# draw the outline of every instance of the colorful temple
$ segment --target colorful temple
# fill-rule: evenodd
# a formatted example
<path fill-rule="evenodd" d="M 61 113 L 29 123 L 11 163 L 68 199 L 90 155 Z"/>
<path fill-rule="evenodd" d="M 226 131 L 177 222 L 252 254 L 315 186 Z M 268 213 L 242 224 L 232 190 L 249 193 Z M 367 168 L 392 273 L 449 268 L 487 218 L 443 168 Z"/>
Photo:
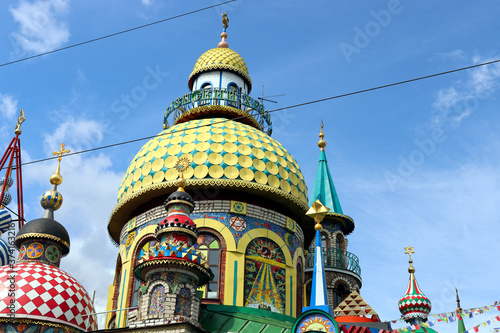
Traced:
<path fill-rule="evenodd" d="M 188 79 L 189 92 L 169 103 L 164 118 L 164 130 L 144 145 L 129 164 L 118 191 L 118 198 L 107 225 L 110 237 L 117 247 L 115 276 L 110 286 L 104 324 L 99 331 L 134 332 L 313 332 L 382 333 L 392 330 L 359 294 L 362 284 L 360 263 L 356 255 L 347 251 L 347 236 L 354 231 L 354 221 L 342 211 L 326 158 L 323 124 L 319 137 L 319 160 L 315 179 L 309 195 L 298 161 L 273 137 L 271 116 L 259 101 L 251 97 L 252 83 L 244 58 L 228 47 L 227 16 L 223 14 L 224 27 L 219 44 L 201 55 Z M 19 252 L 17 263 L 12 263 L 9 247 L 3 239 L 0 244 L 0 332 L 89 332 L 98 330 L 93 302 L 83 287 L 67 273 L 59 269 L 61 258 L 70 252 L 70 239 L 65 227 L 54 219 L 54 212 L 62 205 L 62 197 L 57 188 L 62 182 L 59 163 L 56 172 L 50 177 L 51 189 L 42 195 L 43 216 L 23 225 L 15 236 L 15 245 Z M 410 278 L 407 292 L 398 303 L 405 320 L 414 326 L 425 322 L 431 309 L 430 302 L 420 290 L 415 278 L 411 257 L 413 249 L 409 247 L 405 250 L 410 256 Z M 20 174 L 20 156 L 7 166 L 1 192 L 0 231 L 4 233 L 13 229 L 11 214 L 6 208 L 12 197 L 7 190 L 15 184 L 10 175 L 14 169 Z M 416 332 L 435 332 L 422 326 Z M 22 184 L 18 179 L 17 185 L 22 197 Z M 63 145 L 57 155 L 67 153 Z"/>

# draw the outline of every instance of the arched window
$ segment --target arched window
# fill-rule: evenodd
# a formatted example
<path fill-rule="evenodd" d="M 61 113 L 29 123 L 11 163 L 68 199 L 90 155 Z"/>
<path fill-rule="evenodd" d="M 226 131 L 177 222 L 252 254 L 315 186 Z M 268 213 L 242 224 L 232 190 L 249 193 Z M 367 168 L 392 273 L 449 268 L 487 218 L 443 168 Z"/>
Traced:
<path fill-rule="evenodd" d="M 162 284 L 155 286 L 151 293 L 151 299 L 149 307 L 149 313 L 150 315 L 161 314 L 163 313 L 163 305 L 165 297 L 165 288 Z"/>
<path fill-rule="evenodd" d="M 334 292 L 334 310 L 348 295 L 348 290 L 346 286 L 342 283 L 340 283 L 335 287 Z"/>
<path fill-rule="evenodd" d="M 189 317 L 191 313 L 191 294 L 189 289 L 187 288 L 182 288 L 179 292 L 178 296 L 177 297 L 175 311 L 175 315 L 177 315 Z"/>
<path fill-rule="evenodd" d="M 227 105 L 233 107 L 237 107 L 238 97 L 238 90 L 239 90 L 237 85 L 233 83 L 230 83 L 228 86 L 228 92 Z"/>
<path fill-rule="evenodd" d="M 144 255 L 144 253 L 148 253 L 150 247 L 153 247 L 157 242 L 152 235 L 147 235 L 139 244 L 135 251 L 135 254 L 133 266 L 134 268 L 137 263 L 138 259 Z M 132 280 L 130 285 L 133 286 L 131 291 L 131 295 L 129 299 L 129 307 L 134 307 L 138 306 L 139 292 L 141 285 L 141 281 L 132 274 Z"/>
<path fill-rule="evenodd" d="M 284 253 L 280 247 L 274 242 L 266 238 L 255 238 L 248 245 L 245 254 L 244 306 L 249 307 L 263 309 L 283 314 L 285 309 L 286 283 L 286 269 Z"/>
<path fill-rule="evenodd" d="M 200 89 L 201 93 L 203 94 L 204 90 L 211 90 L 212 88 L 212 84 L 207 82 L 202 85 Z M 212 100 L 213 99 L 203 99 L 203 95 L 199 102 L 200 107 L 201 106 L 206 105 L 210 105 Z"/>
<path fill-rule="evenodd" d="M 220 298 L 219 295 L 220 268 L 221 254 L 221 245 L 219 239 L 215 235 L 206 232 L 202 232 L 199 236 L 197 241 L 198 249 L 206 258 L 211 270 L 214 275 L 214 279 L 204 286 L 199 289 L 203 291 L 203 298 L 214 299 Z"/>

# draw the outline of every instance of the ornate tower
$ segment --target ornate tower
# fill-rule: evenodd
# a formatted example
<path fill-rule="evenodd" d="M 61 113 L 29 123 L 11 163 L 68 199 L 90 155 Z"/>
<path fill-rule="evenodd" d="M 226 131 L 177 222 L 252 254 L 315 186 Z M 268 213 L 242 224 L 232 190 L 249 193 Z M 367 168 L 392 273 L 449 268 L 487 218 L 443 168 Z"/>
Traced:
<path fill-rule="evenodd" d="M 157 326 L 168 326 L 168 331 L 183 332 L 202 332 L 199 322 L 200 299 L 196 295 L 197 288 L 205 284 L 214 277 L 200 249 L 195 247 L 199 234 L 196 226 L 191 219 L 190 215 L 194 208 L 194 202 L 189 194 L 184 191 L 181 179 L 179 189 L 171 194 L 164 203 L 168 216 L 157 225 L 155 234 L 158 243 L 142 253 L 134 270 L 135 276 L 142 281 L 138 310 L 130 313 L 129 320 L 130 328 Z"/>
<path fill-rule="evenodd" d="M 409 255 L 409 262 L 410 266 L 408 269 L 410 276 L 408 287 L 406 292 L 399 301 L 398 306 L 404 320 L 411 325 L 416 325 L 417 329 L 414 332 L 422 333 L 435 332 L 434 330 L 424 327 L 420 327 L 421 324 L 427 321 L 427 318 L 431 310 L 431 302 L 421 291 L 414 274 L 415 270 L 411 256 L 414 252 L 413 247 L 408 246 L 405 250 L 405 253 Z"/>
<path fill-rule="evenodd" d="M 67 273 L 59 269 L 61 258 L 70 252 L 70 241 L 69 236 L 64 226 L 54 220 L 54 211 L 60 208 L 62 204 L 62 197 L 56 187 L 62 183 L 60 172 L 61 155 L 68 152 L 62 143 L 61 151 L 54 153 L 59 155 L 57 170 L 50 178 L 52 189 L 44 193 L 41 198 L 41 204 L 45 211 L 42 218 L 33 220 L 25 224 L 19 231 L 15 239 L 15 244 L 19 251 L 18 264 L 0 267 L 0 323 L 2 331 L 37 331 L 80 332 L 97 330 L 97 324 L 95 320 L 93 303 L 84 288 L 72 277 Z"/>
<path fill-rule="evenodd" d="M 164 131 L 144 145 L 131 162 L 118 191 L 118 201 L 109 219 L 108 230 L 112 240 L 119 246 L 115 277 L 109 293 L 107 327 L 128 327 L 128 309 L 138 307 L 142 279 L 132 273 L 144 253 L 162 246 L 162 241 L 156 237 L 156 228 L 164 218 L 163 199 L 176 190 L 179 172 L 175 167 L 179 160 L 189 161 L 183 173 L 186 189 L 197 204 L 190 216 L 198 232 L 195 248 L 205 256 L 214 278 L 199 289 L 200 301 L 213 307 L 220 306 L 244 307 L 249 311 L 295 316 L 301 311 L 303 304 L 304 243 L 309 244 L 314 235 L 312 229 L 302 229 L 307 220 L 304 214 L 307 209 L 307 190 L 298 163 L 280 143 L 271 137 L 272 123 L 269 114 L 261 104 L 250 96 L 252 83 L 245 60 L 227 45 L 227 15 L 224 19 L 224 30 L 217 48 L 210 49 L 199 57 L 188 80 L 189 91 L 172 102 L 167 108 L 163 122 Z"/>
<path fill-rule="evenodd" d="M 310 199 L 311 206 L 316 200 L 321 201 L 326 207 L 330 208 L 323 221 L 321 231 L 319 235 L 323 253 L 323 258 L 326 276 L 326 281 L 329 303 L 334 309 L 350 294 L 354 291 L 359 291 L 362 282 L 361 277 L 361 270 L 357 256 L 347 251 L 347 241 L 346 236 L 354 230 L 354 221 L 348 216 L 343 214 L 339 199 L 331 176 L 325 153 L 326 141 L 324 140 L 323 125 L 322 123 L 318 146 L 320 149 L 320 155 L 314 185 Z M 310 245 L 306 263 L 306 289 L 309 301 L 311 293 L 312 274 L 314 261 L 314 244 L 319 240 L 316 240 Z"/>

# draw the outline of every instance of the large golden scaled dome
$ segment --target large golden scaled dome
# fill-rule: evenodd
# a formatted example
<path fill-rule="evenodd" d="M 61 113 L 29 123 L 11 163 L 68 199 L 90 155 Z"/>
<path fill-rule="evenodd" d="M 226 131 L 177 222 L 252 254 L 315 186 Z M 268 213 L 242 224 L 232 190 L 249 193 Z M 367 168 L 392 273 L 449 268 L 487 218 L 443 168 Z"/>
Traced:
<path fill-rule="evenodd" d="M 190 75 L 188 83 L 190 89 L 192 90 L 193 82 L 197 74 L 212 70 L 227 70 L 235 72 L 243 76 L 247 82 L 249 87 L 248 91 L 250 92 L 251 88 L 251 79 L 248 72 L 248 69 L 242 57 L 236 52 L 228 48 L 214 48 L 203 53 L 197 61 L 191 74 Z"/>
<path fill-rule="evenodd" d="M 190 165 L 183 175 L 187 185 L 186 189 L 210 187 L 240 190 L 272 198 L 292 210 L 307 209 L 307 190 L 302 173 L 296 161 L 279 142 L 251 126 L 224 118 L 208 118 L 195 120 L 178 124 L 165 130 L 145 144 L 132 161 L 124 176 L 118 192 L 118 203 L 111 215 L 108 228 L 112 237 L 116 240 L 123 225 L 133 210 L 149 200 L 169 192 L 176 188 L 179 174 L 175 167 L 178 160 L 185 157 L 191 161 Z"/>

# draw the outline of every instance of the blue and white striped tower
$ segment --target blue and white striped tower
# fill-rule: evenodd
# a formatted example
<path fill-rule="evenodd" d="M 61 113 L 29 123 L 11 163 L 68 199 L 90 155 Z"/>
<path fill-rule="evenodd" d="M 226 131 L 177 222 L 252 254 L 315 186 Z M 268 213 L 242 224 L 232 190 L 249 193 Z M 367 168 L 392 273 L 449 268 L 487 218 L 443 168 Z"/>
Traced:
<path fill-rule="evenodd" d="M 320 232 L 322 228 L 321 222 L 330 209 L 326 207 L 318 200 L 316 200 L 306 214 L 314 219 L 316 223 L 315 227 L 316 233 L 315 253 L 311 294 L 310 306 L 303 308 L 303 312 L 315 309 L 323 311 L 330 314 L 333 318 L 334 314 L 328 302 L 323 256 L 321 242 L 321 236 Z"/>

